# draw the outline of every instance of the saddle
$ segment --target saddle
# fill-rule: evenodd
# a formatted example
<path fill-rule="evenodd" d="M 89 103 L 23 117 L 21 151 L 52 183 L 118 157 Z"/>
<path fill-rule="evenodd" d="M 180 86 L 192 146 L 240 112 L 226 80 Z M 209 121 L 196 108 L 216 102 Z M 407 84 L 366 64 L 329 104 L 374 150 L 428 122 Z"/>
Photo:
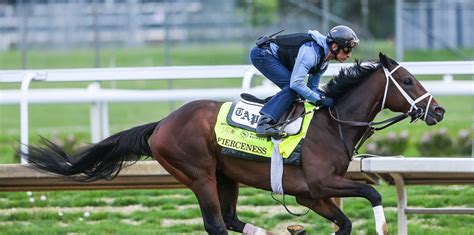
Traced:
<path fill-rule="evenodd" d="M 229 125 L 255 132 L 256 125 L 260 117 L 260 110 L 267 101 L 271 99 L 271 97 L 264 99 L 260 99 L 248 93 L 243 93 L 240 100 L 233 103 L 230 111 L 227 117 L 227 120 Z M 300 100 L 296 100 L 282 116 L 278 122 L 279 125 L 277 127 L 282 135 L 283 136 L 294 135 L 298 134 L 301 130 L 303 119 L 301 116 L 305 111 L 304 102 Z"/>

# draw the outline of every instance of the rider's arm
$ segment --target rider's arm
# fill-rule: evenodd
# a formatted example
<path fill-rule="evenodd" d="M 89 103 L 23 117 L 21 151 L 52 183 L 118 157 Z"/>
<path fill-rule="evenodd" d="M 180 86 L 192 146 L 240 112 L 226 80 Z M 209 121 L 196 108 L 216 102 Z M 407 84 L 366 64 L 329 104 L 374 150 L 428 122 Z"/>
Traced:
<path fill-rule="evenodd" d="M 327 69 L 328 66 L 324 64 L 321 66 L 325 68 L 320 69 L 320 71 L 319 72 L 312 75 L 311 74 L 308 80 L 308 87 L 313 91 L 314 91 L 319 94 L 319 91 L 318 91 L 320 80 L 322 76 Z"/>
<path fill-rule="evenodd" d="M 317 90 L 319 86 L 321 75 L 322 77 L 322 73 L 320 72 L 316 73 L 308 76 L 311 76 L 308 79 L 308 87 L 313 91 L 318 92 L 318 90 Z"/>
<path fill-rule="evenodd" d="M 298 53 L 293 70 L 291 74 L 290 83 L 290 88 L 292 89 L 304 98 L 310 102 L 315 102 L 320 100 L 320 95 L 316 92 L 307 86 L 304 81 L 310 69 L 317 63 L 318 59 L 313 47 L 309 46 L 308 43 L 301 46 Z M 318 83 L 319 85 L 319 78 Z"/>

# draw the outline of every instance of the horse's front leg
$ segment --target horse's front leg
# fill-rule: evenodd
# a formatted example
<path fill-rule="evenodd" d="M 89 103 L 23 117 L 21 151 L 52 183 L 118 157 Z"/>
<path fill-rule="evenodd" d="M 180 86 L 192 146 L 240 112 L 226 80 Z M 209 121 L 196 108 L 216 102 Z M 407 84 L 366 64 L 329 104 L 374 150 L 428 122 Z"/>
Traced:
<path fill-rule="evenodd" d="M 316 187 L 311 187 L 312 195 L 318 195 L 319 198 L 344 197 L 363 197 L 370 201 L 372 205 L 374 213 L 376 229 L 376 233 L 380 235 L 384 234 L 388 234 L 388 228 L 383 210 L 382 203 L 382 197 L 372 186 L 365 184 L 360 183 L 344 178 L 340 176 L 334 176 L 332 177 L 328 177 L 314 184 L 312 184 Z"/>
<path fill-rule="evenodd" d="M 215 235 L 228 234 L 223 218 L 221 214 L 218 195 L 215 179 L 206 179 L 204 175 L 203 179 L 195 180 L 190 188 L 196 196 L 200 207 L 205 229 L 209 235 Z"/>
<path fill-rule="evenodd" d="M 336 233 L 337 235 L 350 234 L 352 229 L 352 223 L 348 218 L 342 211 L 335 203 L 331 198 L 323 199 L 317 199 L 317 200 L 305 197 L 301 197 L 297 196 L 296 199 L 298 203 L 307 207 L 311 209 L 323 217 L 329 220 L 335 224 L 339 227 L 338 231 Z"/>

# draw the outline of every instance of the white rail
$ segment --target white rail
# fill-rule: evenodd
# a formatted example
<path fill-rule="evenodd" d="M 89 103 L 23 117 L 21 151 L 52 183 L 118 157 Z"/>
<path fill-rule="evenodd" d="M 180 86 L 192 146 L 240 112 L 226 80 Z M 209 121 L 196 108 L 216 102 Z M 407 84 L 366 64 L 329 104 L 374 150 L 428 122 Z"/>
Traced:
<path fill-rule="evenodd" d="M 141 67 L 119 68 L 73 69 L 58 69 L 36 70 L 0 70 L 0 82 L 22 82 L 25 75 L 30 72 L 36 72 L 39 77 L 43 77 L 52 82 L 58 82 L 63 81 L 67 82 L 78 81 L 100 81 L 139 80 L 180 79 L 209 78 L 225 78 L 232 77 L 241 78 L 250 70 L 255 68 L 250 65 L 221 65 L 219 66 L 179 66 L 157 67 Z M 474 74 L 474 61 L 445 61 L 441 62 L 401 62 L 401 65 L 410 71 L 413 75 L 439 75 L 448 76 L 466 74 Z M 332 76 L 337 74 L 342 67 L 352 66 L 352 63 L 339 63 L 341 64 L 331 63 L 324 76 Z M 255 74 L 258 71 L 254 70 Z"/>

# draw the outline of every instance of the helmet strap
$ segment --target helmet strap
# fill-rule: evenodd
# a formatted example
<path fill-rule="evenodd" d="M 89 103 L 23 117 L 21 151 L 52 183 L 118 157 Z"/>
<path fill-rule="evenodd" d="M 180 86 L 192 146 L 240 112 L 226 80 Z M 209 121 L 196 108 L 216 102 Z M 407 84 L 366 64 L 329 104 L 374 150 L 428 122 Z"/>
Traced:
<path fill-rule="evenodd" d="M 335 59 L 336 58 L 338 53 L 339 53 L 340 49 L 341 49 L 337 43 L 336 44 L 336 48 L 337 49 L 333 50 L 332 43 L 334 43 L 333 41 L 329 47 L 330 52 L 334 55 Z"/>

